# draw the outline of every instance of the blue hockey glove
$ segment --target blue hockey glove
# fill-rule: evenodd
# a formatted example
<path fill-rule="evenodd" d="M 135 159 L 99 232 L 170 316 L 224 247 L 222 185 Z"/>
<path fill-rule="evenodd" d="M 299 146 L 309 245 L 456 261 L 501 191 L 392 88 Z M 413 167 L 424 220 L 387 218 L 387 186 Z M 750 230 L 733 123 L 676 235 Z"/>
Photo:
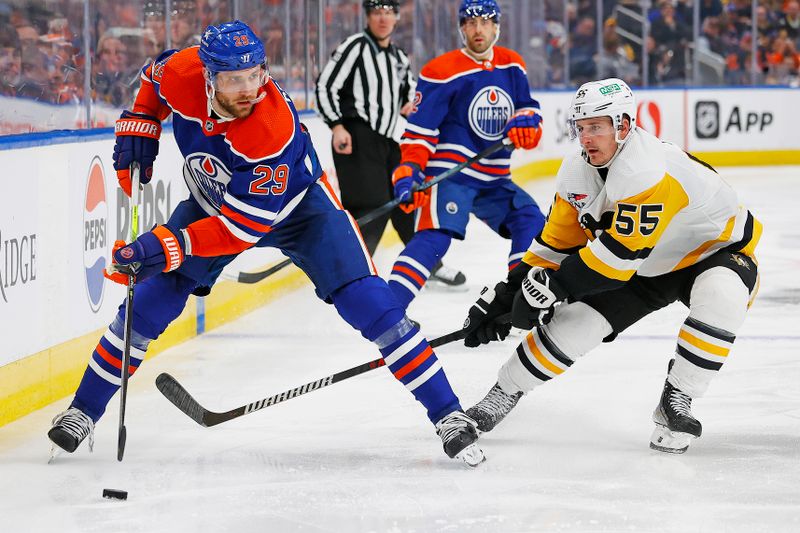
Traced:
<path fill-rule="evenodd" d="M 182 231 L 174 232 L 164 225 L 155 227 L 152 231 L 144 233 L 131 243 L 120 247 L 115 244 L 114 250 L 112 254 L 113 261 L 104 273 L 107 278 L 118 283 L 127 284 L 127 277 L 118 266 L 124 265 L 132 267 L 137 283 L 161 272 L 169 272 L 177 269 L 182 263 L 186 256 L 186 242 Z"/>
<path fill-rule="evenodd" d="M 517 112 L 510 118 L 504 129 L 504 134 L 513 144 L 516 149 L 534 149 L 538 144 L 542 136 L 542 130 L 541 126 L 542 118 L 540 114 L 534 110 L 530 109 L 525 109 Z"/>
<path fill-rule="evenodd" d="M 404 163 L 395 168 L 392 175 L 392 179 L 394 190 L 394 195 L 396 199 L 404 199 L 404 202 L 399 205 L 400 209 L 409 214 L 416 209 L 425 205 L 429 202 L 430 198 L 429 190 L 413 192 L 415 186 L 419 186 L 425 181 L 425 177 L 420 168 L 415 163 Z"/>
<path fill-rule="evenodd" d="M 529 330 L 548 324 L 553 317 L 555 306 L 566 300 L 569 296 L 565 289 L 552 278 L 549 270 L 536 267 L 531 269 L 523 280 L 520 289 L 515 296 L 512 309 L 512 326 L 525 330 Z"/>
<path fill-rule="evenodd" d="M 138 162 L 141 170 L 140 179 L 142 184 L 148 183 L 152 177 L 153 165 L 159 149 L 159 139 L 161 131 L 161 125 L 158 119 L 148 115 L 124 111 L 116 123 L 115 128 L 116 140 L 112 160 L 121 187 L 130 198 L 131 194 L 131 179 L 129 170 L 131 163 Z"/>

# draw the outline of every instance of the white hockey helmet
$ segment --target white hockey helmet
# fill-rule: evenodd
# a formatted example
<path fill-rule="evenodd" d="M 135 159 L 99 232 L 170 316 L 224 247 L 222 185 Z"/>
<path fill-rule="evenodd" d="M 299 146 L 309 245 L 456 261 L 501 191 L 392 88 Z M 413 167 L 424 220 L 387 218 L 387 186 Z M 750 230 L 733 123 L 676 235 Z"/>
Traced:
<path fill-rule="evenodd" d="M 568 115 L 568 124 L 571 140 L 578 137 L 577 121 L 584 119 L 607 116 L 611 118 L 615 133 L 615 139 L 618 145 L 616 154 L 603 167 L 607 167 L 616 157 L 619 151 L 630 136 L 620 140 L 619 134 L 623 126 L 623 117 L 628 116 L 631 130 L 635 129 L 637 108 L 634 96 L 630 88 L 623 80 L 616 78 L 608 78 L 601 80 L 588 82 L 579 87 L 573 98 Z M 584 158 L 588 161 L 585 153 Z"/>

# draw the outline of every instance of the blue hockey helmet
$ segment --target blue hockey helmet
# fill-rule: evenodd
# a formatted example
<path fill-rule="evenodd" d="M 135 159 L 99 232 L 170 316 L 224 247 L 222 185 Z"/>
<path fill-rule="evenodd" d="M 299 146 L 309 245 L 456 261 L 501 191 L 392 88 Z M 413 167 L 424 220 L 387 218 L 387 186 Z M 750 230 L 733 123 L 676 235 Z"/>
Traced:
<path fill-rule="evenodd" d="M 496 23 L 500 23 L 501 10 L 498 4 L 495 0 L 462 0 L 458 13 L 459 20 L 459 24 L 463 25 L 464 21 L 469 18 L 480 17 L 492 20 Z"/>
<path fill-rule="evenodd" d="M 247 25 L 239 20 L 208 26 L 202 34 L 199 52 L 199 56 L 206 69 L 213 74 L 225 71 L 243 70 L 258 66 L 266 67 L 266 57 L 263 43 Z"/>

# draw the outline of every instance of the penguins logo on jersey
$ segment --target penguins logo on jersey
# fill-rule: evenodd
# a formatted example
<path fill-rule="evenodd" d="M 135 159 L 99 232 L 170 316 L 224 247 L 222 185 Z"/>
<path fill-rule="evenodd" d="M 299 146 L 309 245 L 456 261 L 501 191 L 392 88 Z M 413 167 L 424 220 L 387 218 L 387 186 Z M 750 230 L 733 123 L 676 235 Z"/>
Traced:
<path fill-rule="evenodd" d="M 488 86 L 477 93 L 470 104 L 468 114 L 470 126 L 475 133 L 480 137 L 487 140 L 497 140 L 501 138 L 506 124 L 514 111 L 513 101 L 507 92 L 496 86 Z"/>
<path fill-rule="evenodd" d="M 188 176 L 184 173 L 190 190 L 198 193 L 216 209 L 220 210 L 227 186 L 230 181 L 232 174 L 219 159 L 208 153 L 199 152 L 191 154 L 186 157 L 186 168 L 188 172 Z"/>

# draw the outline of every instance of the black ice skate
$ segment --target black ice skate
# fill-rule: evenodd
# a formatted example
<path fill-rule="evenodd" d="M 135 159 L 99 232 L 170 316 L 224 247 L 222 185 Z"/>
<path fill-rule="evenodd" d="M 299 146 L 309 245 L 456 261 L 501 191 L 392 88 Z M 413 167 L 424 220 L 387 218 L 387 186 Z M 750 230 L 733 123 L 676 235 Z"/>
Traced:
<path fill-rule="evenodd" d="M 459 459 L 471 467 L 475 467 L 485 460 L 485 455 L 477 443 L 478 435 L 475 425 L 475 421 L 470 418 L 462 411 L 454 411 L 441 419 L 436 425 L 437 434 L 442 440 L 445 453 L 451 458 Z"/>
<path fill-rule="evenodd" d="M 460 292 L 469 290 L 466 284 L 466 276 L 460 271 L 450 268 L 440 263 L 432 269 L 431 274 L 426 284 L 427 287 L 436 288 L 454 292 Z"/>
<path fill-rule="evenodd" d="M 48 436 L 54 444 L 52 456 L 55 457 L 56 446 L 65 451 L 70 453 L 74 452 L 84 439 L 89 438 L 89 448 L 92 452 L 94 438 L 93 434 L 94 430 L 94 422 L 90 417 L 75 407 L 70 408 L 56 416 L 52 422 L 52 427 L 48 432 Z"/>
<path fill-rule="evenodd" d="M 650 448 L 667 453 L 681 454 L 686 451 L 692 439 L 700 437 L 702 432 L 702 424 L 692 416 L 691 409 L 692 398 L 666 381 L 660 401 L 653 415 L 653 421 L 657 424 L 651 437 Z"/>
<path fill-rule="evenodd" d="M 482 400 L 472 407 L 467 410 L 466 414 L 476 421 L 478 430 L 482 432 L 486 432 L 490 431 L 509 414 L 523 395 L 523 392 L 518 392 L 511 394 L 507 394 L 497 382 Z"/>

